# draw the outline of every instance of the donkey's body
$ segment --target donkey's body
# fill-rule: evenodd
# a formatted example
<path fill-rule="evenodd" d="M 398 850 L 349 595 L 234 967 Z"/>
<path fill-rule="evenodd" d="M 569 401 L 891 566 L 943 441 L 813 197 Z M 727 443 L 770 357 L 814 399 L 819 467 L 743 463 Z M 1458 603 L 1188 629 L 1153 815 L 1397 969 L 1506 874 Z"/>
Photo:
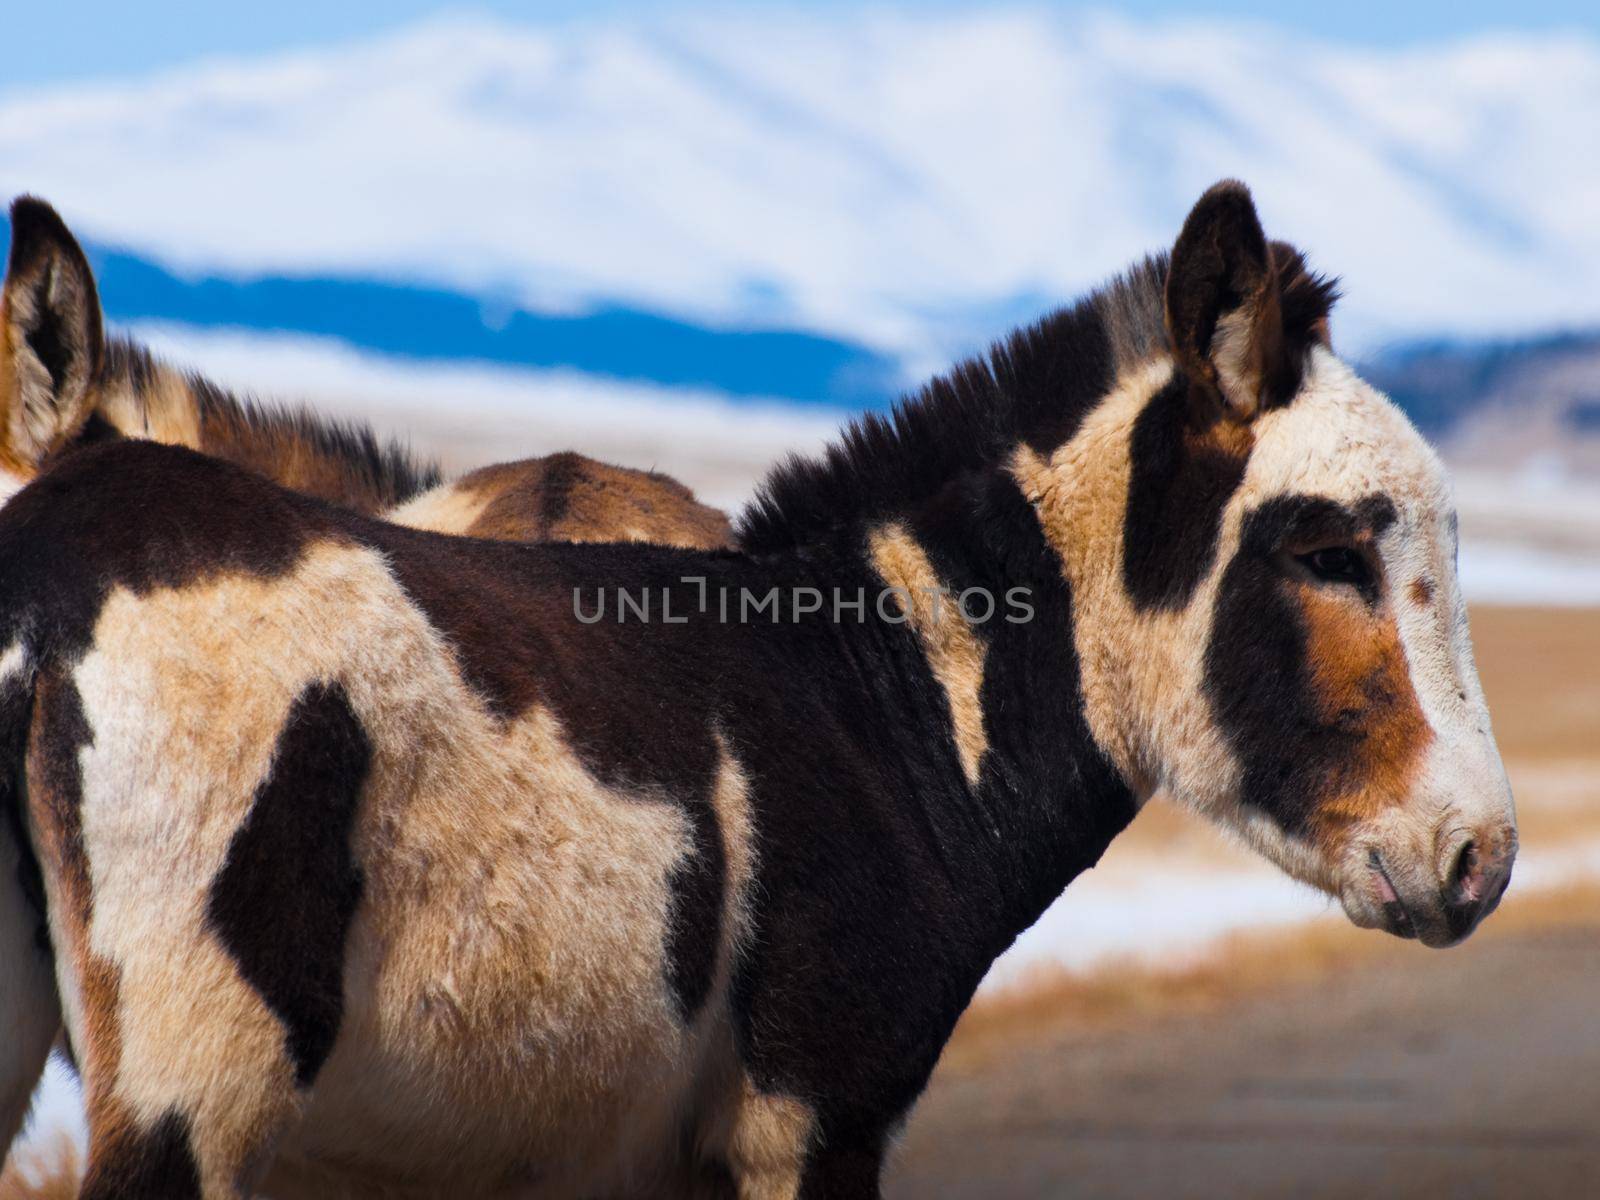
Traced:
<path fill-rule="evenodd" d="M 187 451 L 130 442 L 71 455 L 0 512 L 0 743 L 26 787 L 5 801 L 23 820 L 70 1035 L 85 1076 L 92 1130 L 87 1196 L 594 1196 L 717 1193 L 764 1197 L 875 1196 L 884 1152 L 988 965 L 1109 842 L 1156 787 L 1238 829 L 1288 870 L 1341 896 L 1353 919 L 1444 944 L 1463 936 L 1500 896 L 1514 847 L 1512 816 L 1467 650 L 1437 464 L 1405 422 L 1324 348 L 1327 291 L 1285 247 L 1267 247 L 1241 188 L 1207 194 L 1173 253 L 930 388 L 895 419 L 856 428 L 826 462 L 786 468 L 746 520 L 740 554 L 631 546 L 520 546 L 436 537 L 326 506 Z M 995 599 L 988 619 L 968 624 L 938 589 Z"/>
<path fill-rule="evenodd" d="M 483 468 L 451 481 L 395 443 L 382 441 L 364 426 L 323 419 L 308 410 L 243 401 L 192 372 L 175 369 L 126 338 L 105 338 L 95 282 L 81 249 L 54 211 L 39 201 L 24 198 L 13 205 L 10 259 L 0 303 L 0 499 L 8 498 L 49 464 L 113 439 L 139 439 L 187 447 L 250 469 L 286 487 L 404 525 L 441 532 L 520 541 L 645 541 L 704 548 L 728 545 L 733 533 L 724 513 L 696 501 L 690 490 L 668 476 L 613 466 L 569 452 Z M 17 1015 L 16 1038 L 0 1041 L 0 1149 L 9 1144 L 28 1102 L 25 1076 L 37 1077 L 58 1019 L 54 983 L 27 950 L 33 925 L 13 881 L 19 854 L 11 827 L 0 821 L 0 962 L 0 1011 Z M 191 494 L 198 508 L 188 520 L 202 524 L 210 500 Z"/>
<path fill-rule="evenodd" d="M 699 1156 L 792 1193 L 816 1125 L 842 1151 L 858 1115 L 813 1107 L 846 1069 L 875 1122 L 909 1105 L 989 959 L 1133 813 L 1131 798 L 1083 737 L 1062 742 L 1061 765 L 1102 785 L 1038 826 L 1026 849 L 1051 861 L 1021 897 L 1012 845 L 974 847 L 967 783 L 914 631 L 896 623 L 723 623 L 684 576 L 763 597 L 772 586 L 878 582 L 856 553 L 813 567 L 641 547 L 523 547 L 414 533 L 311 503 L 207 460 L 133 444 L 70 459 L 0 513 L 7 635 L 33 627 L 60 655 L 20 649 L 12 744 L 28 743 L 30 835 L 40 850 L 63 997 L 97 1129 L 116 1120 L 196 1148 L 207 1193 L 224 1194 L 272 1131 L 280 1181 L 385 1181 L 399 1194 L 635 1194 L 677 1182 Z M 576 588 L 672 594 L 673 624 L 577 622 L 572 597 Z M 151 533 L 118 547 L 69 535 L 137 504 Z M 180 1047 L 161 993 L 172 986 L 195 999 Z M 179 739 L 150 754 L 140 713 L 161 712 Z M 53 546 L 47 578 L 22 569 L 25 544 Z M 168 521 L 210 495 L 214 521 Z M 211 1096 L 207 1064 L 228 1064 L 233 1083 Z M 872 1143 L 854 1146 L 863 1180 L 877 1169 Z M 196 832 L 141 851 L 155 827 Z M 245 1159 L 209 1148 L 252 1145 Z"/>

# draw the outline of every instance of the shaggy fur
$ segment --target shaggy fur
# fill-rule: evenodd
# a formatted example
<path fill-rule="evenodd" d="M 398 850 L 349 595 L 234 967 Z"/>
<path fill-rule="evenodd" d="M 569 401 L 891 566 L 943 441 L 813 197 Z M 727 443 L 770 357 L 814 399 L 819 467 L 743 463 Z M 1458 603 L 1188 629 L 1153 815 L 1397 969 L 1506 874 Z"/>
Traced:
<path fill-rule="evenodd" d="M 66 456 L 0 511 L 0 654 L 24 841 L 38 861 L 59 994 L 90 1094 L 91 1177 L 135 1181 L 121 1195 L 290 1196 L 625 1196 L 874 1197 L 885 1153 L 985 970 L 1160 789 L 1241 834 L 1284 868 L 1338 895 L 1354 921 L 1448 945 L 1489 912 L 1509 879 L 1516 825 L 1466 642 L 1447 493 L 1437 461 L 1398 413 L 1313 340 L 1292 338 L 1282 280 L 1259 280 L 1260 231 L 1239 185 L 1223 185 L 1199 204 L 1162 280 L 1149 265 L 903 406 L 892 422 L 860 425 L 823 462 L 781 468 L 744 522 L 745 552 L 630 545 L 524 545 L 431 535 L 334 507 L 185 449 L 118 440 Z M 1130 525 L 1129 508 L 1158 473 L 1138 458 L 1233 424 L 1243 468 L 1194 515 L 1169 499 Z M 1184 586 L 1154 603 L 1129 582 L 1129 529 L 1207 543 L 1140 559 L 1183 564 Z M 942 629 L 932 596 L 1023 592 L 1029 616 Z M 1146 327 L 1171 279 L 1214 281 L 1181 309 L 1218 315 L 1210 341 Z M 644 597 L 656 618 L 579 619 L 575 598 L 598 589 Z M 918 590 L 899 605 L 801 606 L 800 595 L 874 596 L 889 586 Z M 1427 577 L 1433 604 L 1395 603 Z M 1198 385 L 1181 358 L 1212 356 Z M 744 596 L 779 597 L 750 617 Z"/>
<path fill-rule="evenodd" d="M 46 467 L 109 440 L 136 438 L 187 446 L 259 472 L 279 483 L 355 509 L 437 532 L 514 540 L 647 541 L 710 548 L 731 542 L 730 522 L 673 479 L 566 454 L 484 468 L 453 482 L 442 482 L 437 468 L 361 425 L 330 421 L 304 410 L 236 398 L 198 375 L 174 369 L 128 338 L 106 338 L 94 279 L 85 255 L 59 216 L 44 202 L 24 197 L 12 205 L 12 242 L 0 310 L 0 495 L 7 498 Z M 295 1032 L 297 1071 L 305 1075 L 322 1057 L 338 1023 L 341 937 L 324 934 L 328 953 L 308 958 L 303 923 L 288 911 L 267 922 L 251 897 L 284 881 L 276 863 L 309 854 L 304 899 L 308 904 L 332 889 L 352 908 L 360 892 L 358 879 L 336 882 L 317 859 L 343 844 L 327 827 L 264 815 L 280 812 L 270 787 L 260 800 L 261 814 L 241 828 L 229 857 L 228 885 L 215 895 L 210 926 L 233 948 L 240 967 Z M 0 1051 L 0 1141 L 8 1141 L 22 1122 L 29 1093 L 62 1018 L 48 959 L 36 951 L 50 940 L 42 926 L 43 890 L 15 798 L 0 797 L 0 879 L 19 881 L 0 898 L 0 957 L 10 964 L 0 985 L 0 1010 L 10 1015 L 15 1035 Z M 5 701 L 16 710 L 0 717 L 14 762 L 21 758 L 32 698 L 12 688 Z M 156 1142 L 167 1155 L 186 1138 L 181 1124 L 169 1124 Z M 7 687 L 19 665 L 14 656 L 0 664 L 0 688 Z M 683 986 L 691 997 L 708 986 L 703 968 Z M 298 807 L 314 792 L 295 780 L 288 798 Z M 305 996 L 302 975 L 321 970 L 323 980 Z M 62 833 L 69 845 L 80 836 L 68 825 Z M 196 496 L 197 514 L 212 500 Z M 295 986 L 277 982 L 287 972 Z"/>

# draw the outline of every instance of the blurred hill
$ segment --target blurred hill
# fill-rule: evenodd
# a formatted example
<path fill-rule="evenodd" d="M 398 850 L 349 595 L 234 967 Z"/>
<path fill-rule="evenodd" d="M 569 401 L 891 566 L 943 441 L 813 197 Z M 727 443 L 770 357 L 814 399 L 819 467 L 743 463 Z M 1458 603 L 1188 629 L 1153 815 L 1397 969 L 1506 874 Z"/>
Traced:
<path fill-rule="evenodd" d="M 1442 443 L 1452 462 L 1463 468 L 1519 469 L 1547 477 L 1585 477 L 1600 483 L 1600 333 L 1571 334 L 1515 341 L 1422 343 L 1398 348 L 1374 357 L 1364 372 L 1369 380 L 1395 398 L 1425 432 Z"/>
<path fill-rule="evenodd" d="M 1402 49 L 1355 48 L 1219 20 L 1151 21 L 1011 5 L 912 11 L 823 6 L 636 13 L 525 24 L 457 17 L 322 50 L 204 62 L 141 79 L 8 92 L 0 104 L 0 192 L 34 191 L 55 202 L 82 233 L 187 280 L 362 282 L 442 291 L 471 301 L 488 329 L 516 314 L 636 313 L 713 331 L 792 330 L 890 357 L 913 379 L 1082 291 L 1171 239 L 1193 199 L 1219 176 L 1238 175 L 1254 187 L 1270 232 L 1306 244 L 1316 266 L 1344 277 L 1346 297 L 1335 327 L 1342 347 L 1359 355 L 1400 338 L 1537 336 L 1547 329 L 1600 327 L 1600 226 L 1591 219 L 1600 155 L 1588 115 L 1600 109 L 1600 45 L 1581 35 L 1500 36 Z M 436 334 L 420 313 L 383 313 L 388 335 L 424 349 Z"/>

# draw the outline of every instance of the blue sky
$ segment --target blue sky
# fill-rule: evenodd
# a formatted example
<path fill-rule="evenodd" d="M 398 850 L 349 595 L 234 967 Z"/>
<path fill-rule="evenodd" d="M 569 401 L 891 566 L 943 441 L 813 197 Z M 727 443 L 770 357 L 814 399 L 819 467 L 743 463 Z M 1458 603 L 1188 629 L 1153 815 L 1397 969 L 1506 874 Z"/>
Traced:
<path fill-rule="evenodd" d="M 9 90 L 43 83 L 138 74 L 209 55 L 273 51 L 358 38 L 442 12 L 473 10 L 531 22 L 671 8 L 643 0 L 547 0 L 543 3 L 485 0 L 464 4 L 427 0 L 278 0 L 270 4 L 227 4 L 209 0 L 61 0 L 55 3 L 11 4 L 0 22 L 8 48 L 0 89 Z M 1314 35 L 1369 45 L 1406 45 L 1498 30 L 1583 30 L 1600 37 L 1600 7 L 1591 0 L 1525 0 L 1512 6 L 1501 0 L 1340 0 L 1336 3 L 1285 4 L 1278 0 L 1241 0 L 1204 4 L 1170 0 L 1134 0 L 1105 7 L 1142 17 L 1219 17 L 1267 21 Z M 958 8 L 971 0 L 931 0 L 937 7 Z M 782 0 L 745 0 L 745 4 L 778 3 Z M 897 7 L 919 7 L 906 0 Z"/>

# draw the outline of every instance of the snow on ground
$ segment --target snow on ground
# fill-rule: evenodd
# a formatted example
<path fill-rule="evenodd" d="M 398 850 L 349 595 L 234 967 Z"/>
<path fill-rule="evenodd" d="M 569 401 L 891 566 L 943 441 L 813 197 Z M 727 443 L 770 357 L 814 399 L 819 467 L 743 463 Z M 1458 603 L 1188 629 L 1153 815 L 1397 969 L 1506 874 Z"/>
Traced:
<path fill-rule="evenodd" d="M 1600 553 L 1583 554 L 1489 541 L 1470 541 L 1464 536 L 1458 561 L 1462 588 L 1470 602 L 1490 604 L 1589 606 L 1600 604 Z"/>
<path fill-rule="evenodd" d="M 1274 928 L 1322 917 L 1337 909 L 1336 903 L 1261 862 L 1259 870 L 1221 870 L 1169 865 L 1152 859 L 1138 875 L 1108 875 L 1092 870 L 1079 877 L 1066 892 L 991 968 L 983 987 L 1003 987 L 1025 977 L 1030 969 L 1044 963 L 1079 971 L 1109 960 L 1134 959 L 1172 964 L 1204 957 L 1217 938 L 1242 930 Z"/>
<path fill-rule="evenodd" d="M 1079 877 L 1056 903 L 992 967 L 982 986 L 989 990 L 1018 982 L 1041 963 L 1081 971 L 1109 961 L 1133 960 L 1171 967 L 1206 958 L 1220 939 L 1240 931 L 1273 929 L 1319 919 L 1345 920 L 1338 902 L 1285 876 L 1263 859 L 1222 870 L 1169 865 L 1151 856 L 1138 864 L 1137 872 L 1125 868 L 1110 876 L 1093 870 Z M 1516 891 L 1545 890 L 1600 877 L 1600 839 L 1587 839 L 1565 847 L 1524 847 L 1514 870 Z"/>

